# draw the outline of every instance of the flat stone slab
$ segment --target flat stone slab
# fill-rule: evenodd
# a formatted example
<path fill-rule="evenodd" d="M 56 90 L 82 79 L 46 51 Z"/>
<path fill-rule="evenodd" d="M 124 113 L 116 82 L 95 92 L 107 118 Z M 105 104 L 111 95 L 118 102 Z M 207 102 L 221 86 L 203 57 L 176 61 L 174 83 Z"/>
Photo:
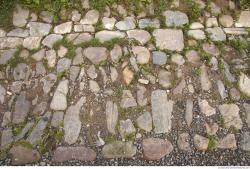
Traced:
<path fill-rule="evenodd" d="M 87 161 L 94 161 L 96 158 L 96 152 L 93 150 L 89 148 L 85 147 L 81 147 L 77 146 L 79 147 L 58 147 L 55 151 L 52 158 L 52 161 L 57 163 L 64 162 L 72 160 Z"/>
<path fill-rule="evenodd" d="M 166 29 L 155 29 L 153 33 L 153 35 L 155 38 L 156 42 L 156 46 L 161 50 L 168 49 L 166 50 L 177 51 L 182 51 L 184 47 L 184 41 L 183 34 L 182 30 Z"/>
<path fill-rule="evenodd" d="M 69 81 L 67 80 L 63 80 L 65 81 L 61 81 L 58 86 L 55 92 L 50 105 L 50 108 L 54 110 L 65 110 L 67 107 L 67 96 L 66 98 L 68 91 L 68 87 Z"/>
<path fill-rule="evenodd" d="M 234 25 L 237 27 L 250 27 L 250 11 L 243 11 L 241 12 L 238 22 Z"/>
<path fill-rule="evenodd" d="M 243 124 L 239 114 L 239 109 L 240 111 L 239 107 L 235 104 L 223 104 L 218 107 L 221 114 L 224 120 L 224 125 L 225 123 L 226 128 L 231 128 L 229 127 L 233 126 L 237 129 L 241 129 Z"/>
<path fill-rule="evenodd" d="M 102 153 L 103 157 L 108 159 L 117 158 L 131 158 L 135 155 L 137 150 L 135 146 L 133 145 L 132 141 L 126 142 L 119 141 L 115 141 L 115 142 L 104 145 L 103 150 L 102 148 Z"/>
<path fill-rule="evenodd" d="M 143 158 L 147 160 L 159 160 L 165 156 L 171 153 L 173 149 L 173 147 L 171 143 L 167 140 L 160 139 L 156 138 L 149 138 L 147 139 L 143 139 L 142 143 L 143 153 Z"/>
<path fill-rule="evenodd" d="M 166 92 L 163 90 L 156 90 L 152 92 L 151 96 L 152 114 L 153 119 L 153 123 L 155 127 L 154 129 L 155 133 L 166 133 L 170 131 L 172 122 L 171 121 L 172 112 L 173 108 L 173 101 L 169 100 L 168 100 Z"/>
<path fill-rule="evenodd" d="M 84 56 L 85 56 L 94 64 L 98 64 L 107 59 L 108 53 L 107 49 L 103 47 L 90 47 L 86 48 L 83 52 Z"/>
<path fill-rule="evenodd" d="M 85 98 L 83 97 L 81 98 L 80 98 L 78 102 L 74 105 L 69 107 L 66 112 L 64 119 L 64 134 L 65 142 L 66 142 L 71 145 L 72 144 L 76 142 L 80 133 L 81 128 L 81 124 L 82 124 L 80 120 L 79 113 L 80 115 L 80 110 L 82 107 L 85 101 Z"/>
<path fill-rule="evenodd" d="M 43 23 L 39 22 L 31 22 L 29 23 L 30 31 L 30 36 L 37 37 L 44 36 L 48 35 L 52 27 L 50 24 Z"/>
<path fill-rule="evenodd" d="M 4 38 L 0 38 L 0 50 L 3 49 L 10 49 L 15 48 L 23 44 L 23 38 L 15 37 L 2 37 Z"/>
<path fill-rule="evenodd" d="M 95 34 L 95 38 L 99 39 L 101 43 L 102 42 L 103 44 L 103 42 L 112 40 L 113 39 L 119 38 L 123 38 L 125 37 L 125 33 L 118 31 L 104 31 L 106 30 L 98 32 Z"/>
<path fill-rule="evenodd" d="M 47 112 L 44 116 L 42 116 L 40 120 L 38 122 L 34 129 L 32 131 L 27 139 L 27 141 L 28 141 L 33 145 L 37 145 L 37 141 L 41 140 L 42 134 L 43 134 L 43 130 L 44 130 L 50 118 L 51 114 L 51 112 Z"/>
<path fill-rule="evenodd" d="M 115 134 L 116 124 L 117 126 L 118 114 L 118 108 L 116 104 L 117 103 L 111 102 L 113 101 L 108 101 L 106 104 L 106 114 L 107 128 L 110 133 Z"/>
<path fill-rule="evenodd" d="M 166 19 L 165 22 L 168 27 L 173 26 L 181 26 L 185 24 L 189 23 L 189 21 L 188 17 L 185 13 L 178 11 L 166 11 L 164 12 L 163 13 L 163 17 L 164 15 Z"/>

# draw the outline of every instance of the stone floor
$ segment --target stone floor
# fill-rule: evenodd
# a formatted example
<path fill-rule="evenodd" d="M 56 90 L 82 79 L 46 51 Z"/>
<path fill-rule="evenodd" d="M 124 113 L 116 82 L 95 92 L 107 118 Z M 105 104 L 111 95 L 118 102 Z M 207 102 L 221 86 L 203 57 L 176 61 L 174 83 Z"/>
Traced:
<path fill-rule="evenodd" d="M 207 4 L 200 0 L 196 0 L 203 12 L 202 16 L 195 22 L 184 12 L 178 9 L 178 2 L 174 8 L 167 9 L 160 17 L 145 13 L 135 16 L 126 11 L 121 5 L 109 7 L 104 14 L 89 8 L 87 3 L 83 4 L 84 12 L 75 10 L 65 14 L 64 20 L 57 24 L 53 24 L 53 17 L 49 11 L 35 13 L 17 5 L 13 15 L 13 30 L 7 31 L 0 28 L 0 81 L 1 165 L 250 165 L 250 51 L 250 10 L 238 11 L 238 15 L 233 15 L 229 12 L 235 10 L 235 5 L 231 0 L 227 11 L 223 11 L 220 6 L 212 2 L 210 10 L 205 9 Z M 114 17 L 112 12 L 117 12 L 121 17 Z"/>

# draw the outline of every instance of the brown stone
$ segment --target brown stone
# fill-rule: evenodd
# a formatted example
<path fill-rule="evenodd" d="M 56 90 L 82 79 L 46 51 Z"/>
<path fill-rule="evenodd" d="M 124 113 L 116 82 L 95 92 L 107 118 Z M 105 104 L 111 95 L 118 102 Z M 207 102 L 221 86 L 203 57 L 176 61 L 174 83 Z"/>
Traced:
<path fill-rule="evenodd" d="M 38 151 L 36 150 L 34 150 L 30 148 L 24 147 L 20 145 L 18 145 L 13 147 L 12 147 L 10 151 L 11 156 L 12 156 L 11 160 L 11 164 L 14 165 L 21 165 L 30 163 L 34 163 L 39 161 L 41 157 Z"/>
<path fill-rule="evenodd" d="M 55 151 L 52 160 L 54 162 L 62 162 L 72 160 L 88 161 L 92 161 L 96 159 L 96 152 L 89 148 L 83 147 L 58 147 Z"/>
<path fill-rule="evenodd" d="M 149 139 L 144 139 L 142 143 L 143 151 L 143 155 L 144 159 L 149 160 L 159 160 L 170 153 L 173 149 L 173 147 L 171 143 L 167 140 L 160 139 L 156 138 L 147 138 Z"/>

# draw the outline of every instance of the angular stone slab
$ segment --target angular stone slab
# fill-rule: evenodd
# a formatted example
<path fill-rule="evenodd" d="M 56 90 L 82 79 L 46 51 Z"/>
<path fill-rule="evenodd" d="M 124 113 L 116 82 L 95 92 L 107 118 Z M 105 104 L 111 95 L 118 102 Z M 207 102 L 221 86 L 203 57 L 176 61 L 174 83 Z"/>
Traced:
<path fill-rule="evenodd" d="M 168 100 L 167 96 L 166 91 L 162 90 L 156 90 L 152 92 L 151 97 L 152 113 L 153 119 L 153 123 L 155 127 L 154 131 L 157 133 L 166 133 L 170 131 L 172 122 L 171 121 L 172 112 L 173 108 L 173 101 L 169 100 Z"/>
<path fill-rule="evenodd" d="M 44 36 L 48 35 L 52 26 L 49 24 L 42 23 L 38 22 L 31 22 L 29 23 L 30 31 L 30 36 L 37 37 Z"/>
<path fill-rule="evenodd" d="M 115 142 L 108 144 L 105 145 L 102 150 L 102 154 L 104 158 L 109 158 L 107 159 L 116 158 L 131 158 L 135 155 L 137 150 L 135 146 L 133 145 L 132 141 L 126 142 L 119 141 L 115 141 Z"/>
<path fill-rule="evenodd" d="M 98 32 L 95 34 L 95 38 L 99 39 L 102 43 L 106 41 L 109 41 L 116 38 L 123 38 L 125 37 L 125 33 L 118 31 L 104 31 L 106 30 Z"/>
<path fill-rule="evenodd" d="M 154 29 L 153 36 L 155 37 L 156 41 L 156 46 L 161 50 L 168 49 L 166 50 L 177 51 L 182 51 L 184 47 L 184 41 L 183 34 L 182 30 L 166 29 L 156 29 L 155 31 Z"/>
<path fill-rule="evenodd" d="M 23 44 L 23 38 L 13 37 L 2 37 L 4 38 L 0 38 L 0 49 L 10 49 L 15 48 Z"/>
<path fill-rule="evenodd" d="M 72 160 L 87 161 L 94 161 L 96 158 L 96 152 L 93 150 L 89 148 L 85 147 L 58 147 L 55 151 L 52 158 L 52 161 L 57 163 L 64 162 Z"/>
<path fill-rule="evenodd" d="M 173 147 L 171 143 L 167 140 L 160 139 L 156 138 L 147 138 L 149 139 L 144 139 L 142 143 L 143 153 L 143 158 L 147 160 L 159 160 L 165 156 L 171 153 L 173 149 Z"/>
<path fill-rule="evenodd" d="M 82 107 L 85 101 L 85 98 L 83 97 L 81 98 L 80 98 L 78 102 L 74 105 L 69 107 L 66 112 L 64 119 L 64 134 L 65 142 L 66 142 L 71 145 L 72 144 L 76 142 L 80 133 L 81 127 L 81 123 L 79 115 L 80 114 L 80 110 Z"/>
<path fill-rule="evenodd" d="M 115 134 L 115 130 L 118 118 L 118 108 L 115 102 L 114 104 L 112 101 L 108 101 L 106 104 L 106 118 L 108 131 L 113 134 Z"/>
<path fill-rule="evenodd" d="M 223 104 L 218 107 L 221 114 L 224 120 L 225 126 L 227 128 L 231 128 L 229 127 L 233 126 L 237 129 L 241 129 L 243 125 L 242 121 L 239 114 L 240 109 L 239 108 L 236 104 Z"/>
<path fill-rule="evenodd" d="M 65 110 L 67 107 L 67 98 L 66 98 L 68 91 L 68 87 L 69 81 L 67 80 L 63 80 L 65 81 L 61 81 L 58 86 L 55 92 L 50 105 L 50 108 L 54 110 Z"/>
<path fill-rule="evenodd" d="M 47 112 L 44 116 L 42 116 L 40 120 L 38 122 L 36 126 L 32 131 L 27 139 L 27 141 L 29 141 L 32 145 L 36 145 L 37 143 L 37 141 L 41 140 L 41 138 L 43 131 L 45 128 L 50 118 L 51 114 L 51 112 Z"/>
<path fill-rule="evenodd" d="M 15 104 L 15 111 L 13 113 L 13 118 L 12 122 L 15 124 L 17 124 L 25 121 L 25 119 L 30 109 L 31 105 L 30 101 L 26 100 L 26 94 L 27 93 L 23 92 L 17 97 L 17 100 Z"/>
<path fill-rule="evenodd" d="M 97 64 L 101 63 L 101 62 L 106 60 L 108 55 L 108 50 L 106 48 L 102 47 L 90 47 L 86 48 L 83 52 L 84 56 L 86 56 L 93 64 Z"/>

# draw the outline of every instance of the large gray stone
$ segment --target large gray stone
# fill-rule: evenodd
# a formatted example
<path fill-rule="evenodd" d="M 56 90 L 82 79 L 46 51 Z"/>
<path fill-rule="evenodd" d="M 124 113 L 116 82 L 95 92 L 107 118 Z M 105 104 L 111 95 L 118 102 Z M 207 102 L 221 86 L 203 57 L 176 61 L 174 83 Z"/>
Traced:
<path fill-rule="evenodd" d="M 206 31 L 209 35 L 209 37 L 210 37 L 212 41 L 217 41 L 215 42 L 220 41 L 225 41 L 226 39 L 226 35 L 223 30 L 223 29 L 219 27 L 214 27 L 216 28 L 207 28 Z"/>
<path fill-rule="evenodd" d="M 81 97 L 78 102 L 74 105 L 70 106 L 67 110 L 64 119 L 64 134 L 65 142 L 71 145 L 72 144 L 74 144 L 77 140 L 80 133 L 81 127 L 81 123 L 79 113 L 80 115 L 80 111 L 85 101 L 85 98 L 83 97 Z"/>
<path fill-rule="evenodd" d="M 238 27 L 250 27 L 250 11 L 242 11 L 239 18 L 238 22 L 235 24 L 237 28 Z"/>
<path fill-rule="evenodd" d="M 156 42 L 156 46 L 161 50 L 165 50 L 165 49 L 173 51 L 182 51 L 184 47 L 184 41 L 183 34 L 182 30 L 166 29 L 156 29 L 155 31 L 154 29 L 153 35 L 155 38 Z"/>
<path fill-rule="evenodd" d="M 4 65 L 8 63 L 8 62 L 14 55 L 17 50 L 18 49 L 10 49 L 8 50 L 0 50 L 0 65 Z"/>
<path fill-rule="evenodd" d="M 30 101 L 26 100 L 26 93 L 24 92 L 22 92 L 17 98 L 15 105 L 15 108 L 13 114 L 12 113 L 13 118 L 12 122 L 16 124 L 19 123 L 24 122 L 28 113 L 30 109 L 31 105 Z"/>
<path fill-rule="evenodd" d="M 187 125 L 190 127 L 191 124 L 193 119 L 193 103 L 192 99 L 187 99 L 186 103 L 186 107 L 185 118 Z"/>
<path fill-rule="evenodd" d="M 249 128 L 250 126 L 250 104 L 246 103 L 244 103 L 243 106 L 245 108 L 246 116 L 246 121 L 248 125 Z"/>
<path fill-rule="evenodd" d="M 242 136 L 242 141 L 241 139 L 240 145 L 241 149 L 245 151 L 250 151 L 250 132 L 244 132 Z"/>
<path fill-rule="evenodd" d="M 70 33 L 72 29 L 72 22 L 66 22 L 64 23 L 63 23 L 54 27 L 54 32 L 57 34 L 63 34 Z"/>
<path fill-rule="evenodd" d="M 201 86 L 202 90 L 203 90 L 207 91 L 211 89 L 212 85 L 212 84 L 208 76 L 207 69 L 207 68 L 204 63 L 200 68 L 201 72 L 200 78 Z"/>
<path fill-rule="evenodd" d="M 123 20 L 116 23 L 115 26 L 118 30 L 120 30 L 124 31 L 134 29 L 136 26 L 134 22 L 134 19 L 132 17 L 128 17 Z"/>
<path fill-rule="evenodd" d="M 159 20 L 155 18 L 156 19 L 152 19 L 144 18 L 145 19 L 140 19 L 139 22 L 139 27 L 140 29 L 149 28 L 160 28 L 160 21 Z"/>
<path fill-rule="evenodd" d="M 106 114 L 107 128 L 110 133 L 115 134 L 115 131 L 118 118 L 118 108 L 115 102 L 114 104 L 112 101 L 108 101 L 106 104 Z"/>
<path fill-rule="evenodd" d="M 151 38 L 151 35 L 149 34 L 150 33 L 144 30 L 134 29 L 136 30 L 131 30 L 127 31 L 127 34 L 129 38 L 134 39 L 138 41 L 143 45 L 147 43 Z"/>
<path fill-rule="evenodd" d="M 96 10 L 91 10 L 87 12 L 84 17 L 80 22 L 82 24 L 90 25 L 95 24 L 98 22 L 99 16 L 99 12 Z"/>
<path fill-rule="evenodd" d="M 164 15 L 166 19 L 165 21 L 166 25 L 170 27 L 171 26 L 181 26 L 185 24 L 189 23 L 189 21 L 187 15 L 185 13 L 178 11 L 166 11 L 163 13 L 163 17 Z"/>
<path fill-rule="evenodd" d="M 30 36 L 38 37 L 43 36 L 44 36 L 48 35 L 52 26 L 49 24 L 37 22 L 31 22 L 29 23 L 30 31 Z"/>
<path fill-rule="evenodd" d="M 124 138 L 128 135 L 132 134 L 136 132 L 136 130 L 131 120 L 129 119 L 125 120 L 120 120 L 119 131 L 120 134 L 122 138 Z"/>
<path fill-rule="evenodd" d="M 153 64 L 159 65 L 163 65 L 166 64 L 167 60 L 167 56 L 164 52 L 158 51 L 154 51 L 153 53 L 152 51 L 153 57 Z"/>
<path fill-rule="evenodd" d="M 23 42 L 23 47 L 24 47 L 30 50 L 38 49 L 40 47 L 40 43 L 42 39 L 42 37 L 27 37 L 29 38 L 25 38 Z"/>
<path fill-rule="evenodd" d="M 17 28 L 15 29 L 14 29 L 7 33 L 7 36 L 14 37 L 20 37 L 24 38 L 28 36 L 29 36 L 29 31 L 26 29 Z"/>
<path fill-rule="evenodd" d="M 101 63 L 101 62 L 106 60 L 108 55 L 108 50 L 106 48 L 102 47 L 90 47 L 86 48 L 83 52 L 84 56 L 86 56 L 93 64 L 97 64 Z"/>
<path fill-rule="evenodd" d="M 42 116 L 40 120 L 39 120 L 37 124 L 28 137 L 27 140 L 28 141 L 33 145 L 37 145 L 38 141 L 40 141 L 42 137 L 43 131 L 46 128 L 47 124 L 49 121 L 51 114 L 51 112 L 47 112 L 44 116 Z"/>
<path fill-rule="evenodd" d="M 51 102 L 50 107 L 53 110 L 65 110 L 67 107 L 67 100 L 68 86 L 69 82 L 68 80 L 64 80 L 60 82 L 55 92 Z"/>
<path fill-rule="evenodd" d="M 246 75 L 243 73 L 241 73 L 240 76 L 239 83 L 239 87 L 240 91 L 249 97 L 250 97 L 250 78 Z"/>
<path fill-rule="evenodd" d="M 132 158 L 136 153 L 137 148 L 133 145 L 132 141 L 127 142 L 115 141 L 115 142 L 104 145 L 103 149 L 102 150 L 102 154 L 104 158 L 109 158 L 107 159 L 116 158 Z"/>
<path fill-rule="evenodd" d="M 13 13 L 13 25 L 19 27 L 24 27 L 26 25 L 28 17 L 29 17 L 29 10 L 23 8 L 19 5 L 16 5 L 15 9 Z"/>
<path fill-rule="evenodd" d="M 233 126 L 237 129 L 241 129 L 243 125 L 242 121 L 239 114 L 239 110 L 240 110 L 238 106 L 235 104 L 223 104 L 218 107 L 221 114 L 224 120 L 225 126 L 227 128 L 231 128 L 229 127 Z"/>
<path fill-rule="evenodd" d="M 47 36 L 43 39 L 42 44 L 47 47 L 52 48 L 53 48 L 53 45 L 57 42 L 63 39 L 63 37 L 64 36 L 55 34 L 51 34 Z"/>
<path fill-rule="evenodd" d="M 58 147 L 55 151 L 52 158 L 52 161 L 57 163 L 64 162 L 72 160 L 87 161 L 94 161 L 96 159 L 96 155 L 95 151 L 89 148 L 85 147 L 80 147 L 81 146 L 77 147 Z"/>
<path fill-rule="evenodd" d="M 142 141 L 143 157 L 144 159 L 149 160 L 159 160 L 165 156 L 169 154 L 173 151 L 173 147 L 171 143 L 167 140 L 160 139 L 156 138 L 147 138 L 149 139 L 145 139 Z"/>
<path fill-rule="evenodd" d="M 172 122 L 171 121 L 172 112 L 173 108 L 173 101 L 169 100 L 168 100 L 166 92 L 163 90 L 156 90 L 152 92 L 151 97 L 152 112 L 154 127 L 155 125 L 154 131 L 157 133 L 166 133 L 170 131 Z"/>
<path fill-rule="evenodd" d="M 99 32 L 98 31 L 95 35 L 95 39 L 96 38 L 100 40 L 100 42 L 104 43 L 103 42 L 112 40 L 113 39 L 119 38 L 123 38 L 125 37 L 125 33 L 118 31 L 108 31 L 104 30 Z"/>
<path fill-rule="evenodd" d="M 6 90 L 0 83 L 0 103 L 3 104 L 5 99 L 6 91 Z"/>
<path fill-rule="evenodd" d="M 137 126 L 141 129 L 146 131 L 149 132 L 152 130 L 152 118 L 150 113 L 148 112 L 144 112 L 142 115 L 137 118 L 136 123 L 137 121 Z"/>
<path fill-rule="evenodd" d="M 14 37 L 4 37 L 0 38 L 0 50 L 3 49 L 10 49 L 15 48 L 23 44 L 23 40 L 22 38 Z"/>
<path fill-rule="evenodd" d="M 136 107 L 137 105 L 136 101 L 133 96 L 130 90 L 123 90 L 123 93 L 120 105 L 122 108 Z"/>

